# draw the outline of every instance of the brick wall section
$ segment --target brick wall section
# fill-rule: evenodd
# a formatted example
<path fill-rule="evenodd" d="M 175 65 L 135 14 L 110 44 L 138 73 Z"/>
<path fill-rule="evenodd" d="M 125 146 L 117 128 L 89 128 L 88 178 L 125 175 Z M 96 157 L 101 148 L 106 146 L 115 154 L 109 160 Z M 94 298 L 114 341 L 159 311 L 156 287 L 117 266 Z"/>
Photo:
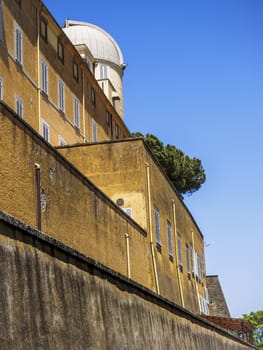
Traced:
<path fill-rule="evenodd" d="M 243 339 L 253 344 L 253 331 L 254 327 L 249 321 L 242 319 L 221 317 L 211 316 L 207 316 L 203 315 L 202 317 L 213 323 L 214 323 L 226 329 L 231 331 L 238 336 Z"/>
<path fill-rule="evenodd" d="M 230 313 L 225 299 L 223 291 L 220 284 L 219 279 L 217 275 L 209 275 L 211 276 L 206 276 L 207 286 L 209 297 L 209 315 L 213 316 L 224 317 L 230 317 Z"/>

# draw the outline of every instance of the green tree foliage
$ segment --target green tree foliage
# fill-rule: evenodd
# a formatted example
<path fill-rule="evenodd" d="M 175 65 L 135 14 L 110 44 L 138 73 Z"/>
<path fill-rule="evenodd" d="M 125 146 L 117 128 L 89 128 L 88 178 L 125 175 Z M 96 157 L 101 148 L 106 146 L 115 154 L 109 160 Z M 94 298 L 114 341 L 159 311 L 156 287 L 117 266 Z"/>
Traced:
<path fill-rule="evenodd" d="M 255 326 L 254 335 L 254 345 L 259 349 L 263 350 L 263 310 L 261 310 L 254 312 L 250 312 L 250 314 L 245 314 L 244 313 L 243 318 L 249 321 Z"/>
<path fill-rule="evenodd" d="M 138 132 L 133 134 L 134 137 L 143 137 L 145 141 L 173 184 L 177 190 L 181 194 L 191 194 L 199 189 L 206 179 L 206 176 L 200 160 L 196 158 L 191 158 L 185 154 L 179 149 L 172 145 L 164 145 L 155 135 L 149 134 L 144 135 Z"/>

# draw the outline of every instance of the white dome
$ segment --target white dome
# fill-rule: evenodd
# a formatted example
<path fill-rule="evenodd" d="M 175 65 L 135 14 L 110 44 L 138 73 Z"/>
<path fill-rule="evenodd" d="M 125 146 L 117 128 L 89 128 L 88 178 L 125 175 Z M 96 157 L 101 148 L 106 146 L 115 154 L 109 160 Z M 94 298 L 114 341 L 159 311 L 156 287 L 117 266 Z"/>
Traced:
<path fill-rule="evenodd" d="M 69 38 L 74 45 L 84 44 L 88 47 L 95 59 L 100 59 L 114 63 L 119 66 L 123 67 L 125 66 L 120 48 L 114 39 L 106 32 L 102 29 L 94 25 L 89 23 L 67 20 L 64 25 L 63 29 L 65 33 Z"/>

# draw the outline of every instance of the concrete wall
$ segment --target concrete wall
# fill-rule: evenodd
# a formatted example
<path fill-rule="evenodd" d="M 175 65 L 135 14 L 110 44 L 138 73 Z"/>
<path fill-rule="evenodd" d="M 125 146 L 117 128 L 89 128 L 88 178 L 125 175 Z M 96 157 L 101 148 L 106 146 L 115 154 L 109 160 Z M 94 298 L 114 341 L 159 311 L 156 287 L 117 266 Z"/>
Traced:
<path fill-rule="evenodd" d="M 192 350 L 248 350 L 253 348 L 228 334 L 223 330 L 183 310 L 119 275 L 45 235 L 0 212 L 0 316 L 0 341 L 2 350 L 50 350 L 73 349 L 107 350 L 117 349 Z"/>

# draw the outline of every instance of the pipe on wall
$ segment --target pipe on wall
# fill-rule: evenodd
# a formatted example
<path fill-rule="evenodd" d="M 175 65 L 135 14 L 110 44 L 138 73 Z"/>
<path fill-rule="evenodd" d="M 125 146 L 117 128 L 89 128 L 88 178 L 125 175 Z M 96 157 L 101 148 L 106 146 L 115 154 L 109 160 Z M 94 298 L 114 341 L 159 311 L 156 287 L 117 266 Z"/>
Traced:
<path fill-rule="evenodd" d="M 127 261 L 127 277 L 130 278 L 131 278 L 131 272 L 130 257 L 130 249 L 129 240 L 130 238 L 128 233 L 125 233 L 126 245 Z"/>
<path fill-rule="evenodd" d="M 85 86 L 84 77 L 84 73 L 82 70 L 82 111 L 83 127 L 83 141 L 85 144 L 86 140 L 86 127 L 85 110 Z"/>
<path fill-rule="evenodd" d="M 40 28 L 40 18 L 41 12 L 42 10 L 39 11 L 38 7 L 36 10 L 37 14 L 37 57 L 37 94 L 38 112 L 38 128 L 40 136 L 42 134 L 41 125 L 41 91 L 40 72 L 40 32 L 39 34 Z"/>
<path fill-rule="evenodd" d="M 173 218 L 174 236 L 175 248 L 176 266 L 177 276 L 179 288 L 180 297 L 182 306 L 185 307 L 182 284 L 181 279 L 181 274 L 179 262 L 178 251 L 177 232 L 177 225 L 176 216 L 175 203 L 173 199 L 172 202 L 172 206 Z"/>
<path fill-rule="evenodd" d="M 146 169 L 147 185 L 147 190 L 148 210 L 148 218 L 149 216 L 148 223 L 148 231 L 150 234 L 150 247 L 152 260 L 153 264 L 154 276 L 156 288 L 156 292 L 159 294 L 160 294 L 160 290 L 159 285 L 158 275 L 156 263 L 156 258 L 155 254 L 153 238 L 152 225 L 152 218 L 151 203 L 151 199 L 150 180 L 150 174 L 149 163 L 145 162 Z"/>
<path fill-rule="evenodd" d="M 36 182 L 37 196 L 37 227 L 41 232 L 41 175 L 40 171 L 41 171 L 40 165 L 37 163 L 35 163 Z"/>
<path fill-rule="evenodd" d="M 192 262 L 194 265 L 194 272 L 196 272 L 196 268 L 197 268 L 196 264 L 195 253 L 195 243 L 194 236 L 194 232 L 192 229 L 191 233 L 192 237 L 192 248 L 193 246 L 192 252 L 193 256 L 192 258 Z M 199 310 L 200 313 L 201 311 L 201 307 L 199 297 L 198 288 L 196 278 L 196 276 L 194 276 L 194 281 L 197 299 Z"/>

